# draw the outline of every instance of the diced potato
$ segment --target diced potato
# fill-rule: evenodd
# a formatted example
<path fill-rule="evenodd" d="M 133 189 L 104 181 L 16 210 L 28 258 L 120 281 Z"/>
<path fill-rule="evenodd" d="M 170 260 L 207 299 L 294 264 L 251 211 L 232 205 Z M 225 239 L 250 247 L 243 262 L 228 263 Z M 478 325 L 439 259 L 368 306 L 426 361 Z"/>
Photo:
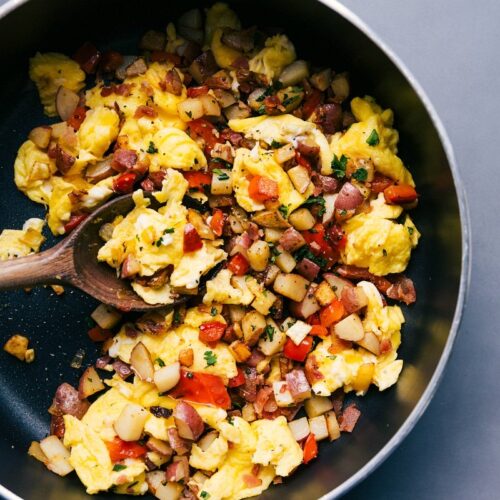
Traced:
<path fill-rule="evenodd" d="M 307 292 L 309 285 L 309 281 L 297 274 L 279 274 L 276 278 L 273 285 L 274 291 L 294 301 L 299 302 L 303 300 Z"/>
<path fill-rule="evenodd" d="M 320 305 L 323 306 L 329 305 L 331 303 L 336 299 L 336 295 L 330 285 L 324 280 L 316 289 L 314 293 L 315 296 Z"/>
<path fill-rule="evenodd" d="M 274 157 L 276 161 L 277 162 L 281 164 L 282 164 L 294 158 L 295 156 L 295 150 L 292 144 L 287 144 L 279 148 L 274 151 Z"/>
<path fill-rule="evenodd" d="M 345 100 L 349 96 L 350 90 L 350 86 L 347 73 L 339 73 L 334 76 L 331 83 L 331 87 L 335 96 L 336 102 L 341 102 Z"/>
<path fill-rule="evenodd" d="M 309 419 L 310 432 L 315 435 L 316 441 L 320 441 L 329 437 L 329 436 L 325 415 L 320 415 Z"/>
<path fill-rule="evenodd" d="M 152 382 L 154 373 L 154 368 L 150 353 L 146 346 L 142 342 L 138 342 L 131 351 L 130 360 L 131 367 L 141 380 Z"/>
<path fill-rule="evenodd" d="M 255 310 L 247 313 L 244 317 L 242 321 L 242 326 L 243 336 L 246 343 L 251 346 L 256 344 L 266 327 L 266 320 L 264 316 L 260 313 Z"/>
<path fill-rule="evenodd" d="M 305 401 L 305 411 L 309 418 L 313 418 L 317 416 L 322 415 L 327 412 L 333 409 L 333 404 L 331 400 L 327 397 L 317 396 L 312 396 L 311 398 Z"/>
<path fill-rule="evenodd" d="M 202 451 L 206 451 L 210 446 L 217 438 L 218 436 L 218 432 L 214 431 L 212 431 L 207 433 L 202 437 L 198 440 L 197 445 Z"/>
<path fill-rule="evenodd" d="M 46 456 L 43 452 L 38 441 L 32 441 L 28 450 L 28 454 L 43 463 L 46 463 L 48 460 Z"/>
<path fill-rule="evenodd" d="M 188 222 L 192 224 L 198 233 L 201 238 L 204 239 L 214 240 L 215 236 L 212 230 L 209 226 L 205 221 L 199 212 L 193 209 L 188 209 L 188 213 L 187 216 Z"/>
<path fill-rule="evenodd" d="M 154 493 L 155 497 L 160 500 L 177 500 L 181 497 L 184 486 L 179 483 L 173 482 L 168 482 L 164 484 L 160 482 L 156 489 Z"/>
<path fill-rule="evenodd" d="M 240 322 L 243 318 L 245 315 L 247 311 L 245 307 L 238 305 L 228 305 L 229 315 L 232 323 Z"/>
<path fill-rule="evenodd" d="M 204 115 L 211 116 L 220 116 L 221 112 L 220 106 L 216 98 L 210 94 L 200 95 L 199 98 L 203 107 Z"/>
<path fill-rule="evenodd" d="M 291 317 L 287 317 L 281 324 L 280 326 L 280 330 L 284 332 L 285 332 L 297 321 L 295 318 Z"/>
<path fill-rule="evenodd" d="M 286 341 L 286 335 L 276 324 L 271 318 L 267 318 L 266 334 L 259 341 L 258 347 L 263 354 L 267 356 L 272 356 L 276 354 L 282 350 Z"/>
<path fill-rule="evenodd" d="M 180 363 L 178 362 L 173 363 L 173 364 L 162 367 L 154 372 L 153 380 L 155 384 L 160 392 L 165 392 L 173 388 L 179 382 L 180 378 Z"/>
<path fill-rule="evenodd" d="M 177 108 L 181 119 L 186 122 L 200 118 L 205 114 L 203 103 L 199 98 L 187 98 L 187 99 L 178 104 Z"/>
<path fill-rule="evenodd" d="M 42 149 L 46 149 L 49 145 L 52 133 L 52 130 L 50 126 L 40 126 L 31 130 L 29 134 L 29 138 L 38 148 Z"/>
<path fill-rule="evenodd" d="M 248 261 L 253 270 L 260 272 L 265 270 L 267 266 L 270 256 L 270 248 L 267 242 L 261 240 L 257 240 L 248 248 L 247 253 Z"/>
<path fill-rule="evenodd" d="M 344 340 L 353 341 L 358 341 L 364 338 L 364 331 L 363 326 L 361 320 L 357 314 L 353 313 L 342 320 L 335 324 L 334 329 L 334 333 L 340 338 Z"/>
<path fill-rule="evenodd" d="M 21 361 L 25 361 L 26 354 L 28 349 L 29 340 L 27 337 L 17 334 L 15 334 L 7 340 L 3 348 L 5 351 L 19 359 Z"/>
<path fill-rule="evenodd" d="M 296 60 L 284 68 L 279 77 L 279 81 L 286 87 L 298 84 L 300 82 L 305 79 L 309 76 L 309 70 L 308 63 L 303 60 Z"/>
<path fill-rule="evenodd" d="M 290 422 L 289 421 L 288 425 L 292 434 L 296 441 L 301 441 L 307 437 L 310 433 L 310 429 L 309 422 L 306 416 L 301 418 Z"/>
<path fill-rule="evenodd" d="M 128 403 L 123 409 L 114 424 L 114 429 L 120 438 L 125 441 L 136 441 L 140 439 L 144 429 L 145 422 L 149 416 L 149 412 L 145 410 L 142 406 L 132 403 Z"/>
<path fill-rule="evenodd" d="M 60 439 L 53 435 L 51 435 L 40 441 L 40 449 L 47 458 L 46 466 L 51 471 L 63 477 L 73 471 L 73 466 L 69 463 L 70 452 L 63 444 Z"/>
<path fill-rule="evenodd" d="M 318 286 L 316 283 L 311 283 L 311 284 L 304 298 L 301 302 L 292 302 L 290 305 L 290 311 L 296 316 L 306 319 L 320 310 L 321 308 L 314 294 L 314 293 Z"/>
<path fill-rule="evenodd" d="M 325 203 L 324 207 L 325 211 L 322 218 L 322 223 L 325 224 L 331 221 L 334 215 L 335 211 L 335 201 L 338 195 L 336 194 L 324 194 L 323 197 L 325 201 Z"/>
<path fill-rule="evenodd" d="M 375 363 L 365 363 L 359 367 L 358 371 L 354 380 L 352 384 L 353 389 L 359 394 L 360 393 L 365 394 L 367 391 L 372 381 L 373 376 L 375 367 Z"/>
<path fill-rule="evenodd" d="M 330 411 L 325 414 L 325 415 L 330 441 L 337 440 L 340 436 L 340 430 L 338 422 L 334 411 Z"/>
<path fill-rule="evenodd" d="M 105 387 L 100 377 L 93 366 L 89 366 L 83 373 L 80 379 L 79 384 L 78 391 L 80 399 L 84 399 L 92 395 L 105 389 Z"/>
<path fill-rule="evenodd" d="M 357 341 L 357 344 L 371 352 L 377 356 L 380 354 L 380 343 L 378 337 L 372 332 L 366 332 L 361 340 Z"/>
<path fill-rule="evenodd" d="M 235 340 L 237 341 L 232 342 L 229 347 L 237 363 L 242 363 L 246 361 L 251 355 L 251 351 L 249 347 L 243 342 L 239 340 Z"/>
<path fill-rule="evenodd" d="M 324 277 L 328 283 L 329 283 L 337 297 L 340 298 L 342 293 L 343 288 L 347 286 L 354 286 L 350 282 L 331 273 L 324 273 Z"/>
<path fill-rule="evenodd" d="M 98 326 L 104 329 L 110 329 L 117 325 L 121 319 L 122 315 L 115 309 L 105 304 L 100 304 L 93 312 L 90 317 L 96 322 Z"/>
<path fill-rule="evenodd" d="M 289 391 L 287 383 L 284 381 L 274 381 L 273 384 L 273 389 L 274 395 L 276 402 L 279 407 L 286 407 L 290 406 L 294 404 L 294 400 L 290 391 Z"/>
<path fill-rule="evenodd" d="M 279 267 L 274 264 L 272 264 L 267 266 L 265 274 L 264 283 L 265 286 L 271 286 L 280 271 Z"/>
<path fill-rule="evenodd" d="M 308 335 L 312 328 L 312 326 L 304 322 L 299 320 L 297 321 L 286 331 L 286 335 L 293 341 L 295 345 L 299 345 L 305 338 Z"/>
<path fill-rule="evenodd" d="M 269 228 L 265 228 L 264 233 L 264 239 L 269 243 L 274 243 L 278 242 L 282 235 L 284 231 L 279 229 Z"/>
<path fill-rule="evenodd" d="M 275 258 L 275 262 L 278 267 L 285 273 L 290 273 L 294 269 L 296 265 L 296 261 L 294 257 L 289 252 L 285 251 L 282 247 L 278 247 L 279 254 Z"/>
<path fill-rule="evenodd" d="M 256 414 L 255 409 L 252 403 L 247 403 L 242 409 L 242 418 L 248 422 L 252 422 L 256 420 L 257 419 L 257 415 Z"/>
<path fill-rule="evenodd" d="M 276 210 L 264 210 L 259 212 L 258 212 L 252 217 L 252 221 L 261 226 L 266 228 L 281 229 L 286 229 L 291 226 L 288 221 Z"/>
<path fill-rule="evenodd" d="M 211 190 L 211 194 L 216 195 L 228 195 L 232 194 L 233 189 L 232 180 L 232 172 L 228 169 L 217 169 L 212 173 Z"/>
<path fill-rule="evenodd" d="M 275 302 L 277 298 L 275 294 L 268 290 L 264 289 L 261 293 L 257 294 L 254 300 L 251 305 L 260 313 L 265 316 L 269 313 L 271 308 Z"/>
<path fill-rule="evenodd" d="M 167 462 L 168 462 L 169 458 L 154 451 L 150 451 L 146 453 L 145 458 L 155 465 L 156 467 L 160 467 Z"/>
<path fill-rule="evenodd" d="M 330 68 L 326 68 L 314 74 L 310 77 L 311 84 L 316 88 L 322 92 L 324 92 L 330 86 L 332 74 L 332 70 Z"/>
<path fill-rule="evenodd" d="M 173 454 L 173 450 L 170 445 L 166 442 L 156 438 L 151 435 L 146 443 L 146 447 L 151 450 L 159 454 L 170 458 Z"/>
<path fill-rule="evenodd" d="M 299 208 L 293 212 L 289 215 L 288 220 L 293 227 L 298 231 L 302 231 L 311 229 L 315 224 L 316 220 L 312 213 L 306 208 Z"/>
<path fill-rule="evenodd" d="M 192 476 L 191 479 L 188 483 L 189 486 L 191 483 L 191 481 L 196 485 L 203 485 L 208 478 L 207 476 L 200 471 L 196 471 Z"/>
<path fill-rule="evenodd" d="M 300 165 L 298 165 L 286 171 L 291 180 L 296 190 L 301 194 L 305 193 L 310 184 L 311 180 L 308 172 L 306 168 Z"/>
<path fill-rule="evenodd" d="M 153 494 L 154 494 L 159 485 L 164 481 L 165 481 L 165 471 L 155 470 L 154 471 L 146 473 L 146 481 L 148 485 L 149 491 Z"/>

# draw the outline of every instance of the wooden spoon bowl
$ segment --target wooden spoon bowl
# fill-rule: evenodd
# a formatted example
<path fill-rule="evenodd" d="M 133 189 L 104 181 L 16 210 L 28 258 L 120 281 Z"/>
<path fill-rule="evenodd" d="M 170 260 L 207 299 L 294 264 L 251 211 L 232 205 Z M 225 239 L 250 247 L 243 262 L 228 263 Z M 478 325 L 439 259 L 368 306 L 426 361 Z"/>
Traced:
<path fill-rule="evenodd" d="M 123 311 L 145 311 L 165 307 L 164 304 L 151 305 L 143 301 L 132 289 L 127 281 L 119 278 L 115 270 L 104 263 L 98 262 L 97 258 L 98 250 L 104 243 L 98 232 L 103 224 L 111 222 L 119 215 L 125 215 L 134 208 L 134 202 L 131 194 L 115 198 L 102 206 L 90 215 L 63 240 L 50 249 L 40 253 L 0 263 L 0 290 L 30 287 L 35 285 L 68 284 L 78 288 L 100 301 Z M 173 307 L 185 302 L 187 298 L 182 296 L 168 307 Z M 151 206 L 155 206 L 155 200 L 151 198 Z"/>

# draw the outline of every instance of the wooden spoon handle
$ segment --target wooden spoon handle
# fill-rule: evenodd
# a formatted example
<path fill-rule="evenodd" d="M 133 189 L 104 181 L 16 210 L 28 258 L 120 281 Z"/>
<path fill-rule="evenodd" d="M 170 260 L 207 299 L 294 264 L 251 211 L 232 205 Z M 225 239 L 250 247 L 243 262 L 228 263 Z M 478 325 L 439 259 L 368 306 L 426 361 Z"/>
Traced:
<path fill-rule="evenodd" d="M 72 255 L 65 246 L 58 245 L 41 253 L 2 262 L 0 262 L 0 290 L 28 287 L 35 285 L 46 284 L 68 283 L 71 273 L 67 272 L 72 268 Z"/>

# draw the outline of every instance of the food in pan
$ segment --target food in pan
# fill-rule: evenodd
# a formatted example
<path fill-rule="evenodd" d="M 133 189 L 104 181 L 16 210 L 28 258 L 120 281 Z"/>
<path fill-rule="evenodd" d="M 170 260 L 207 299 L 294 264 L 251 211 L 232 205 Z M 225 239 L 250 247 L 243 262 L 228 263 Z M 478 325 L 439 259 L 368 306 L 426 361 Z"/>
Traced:
<path fill-rule="evenodd" d="M 256 495 L 317 457 L 319 441 L 339 439 L 342 432 L 352 432 L 361 414 L 353 401 L 343 402 L 344 393 L 364 395 L 372 384 L 382 391 L 396 384 L 404 362 L 397 357 L 404 317 L 398 302 L 410 304 L 417 300 L 412 280 L 403 275 L 420 235 L 407 211 L 416 206 L 418 197 L 412 176 L 397 154 L 398 133 L 393 127 L 393 114 L 369 97 L 351 97 L 348 75 L 298 59 L 293 43 L 285 34 L 243 27 L 237 14 L 220 2 L 203 13 L 197 9 L 188 12 L 161 32 L 148 31 L 140 41 L 140 56 L 132 57 L 84 44 L 72 58 L 54 53 L 35 55 L 29 68 L 46 113 L 63 121 L 35 128 L 21 147 L 14 166 L 16 184 L 31 200 L 48 206 L 47 225 L 55 235 L 67 234 L 108 198 L 133 192 L 134 209 L 100 228 L 103 241 L 97 258 L 117 271 L 145 301 L 162 307 L 140 316 L 121 313 L 101 304 L 92 315 L 91 339 L 102 343 L 103 356 L 84 371 L 77 389 L 65 382 L 58 387 L 51 408 L 50 436 L 32 444 L 29 452 L 60 476 L 75 471 L 90 494 L 106 491 L 129 494 L 151 493 L 158 498 L 240 499 Z M 0 237 L 0 258 L 10 258 L 37 252 L 42 242 L 42 221 L 31 219 L 21 231 L 4 231 Z M 189 297 L 188 306 L 167 307 L 180 295 Z"/>

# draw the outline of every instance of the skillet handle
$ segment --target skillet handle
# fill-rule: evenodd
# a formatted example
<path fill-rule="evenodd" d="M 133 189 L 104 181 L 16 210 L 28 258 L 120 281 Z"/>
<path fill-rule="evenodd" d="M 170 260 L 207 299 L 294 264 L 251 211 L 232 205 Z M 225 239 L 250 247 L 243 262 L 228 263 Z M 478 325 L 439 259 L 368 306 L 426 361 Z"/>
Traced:
<path fill-rule="evenodd" d="M 41 253 L 0 262 L 0 290 L 4 290 L 28 287 L 35 285 L 68 283 L 73 265 L 71 248 L 59 244 L 54 247 Z"/>

